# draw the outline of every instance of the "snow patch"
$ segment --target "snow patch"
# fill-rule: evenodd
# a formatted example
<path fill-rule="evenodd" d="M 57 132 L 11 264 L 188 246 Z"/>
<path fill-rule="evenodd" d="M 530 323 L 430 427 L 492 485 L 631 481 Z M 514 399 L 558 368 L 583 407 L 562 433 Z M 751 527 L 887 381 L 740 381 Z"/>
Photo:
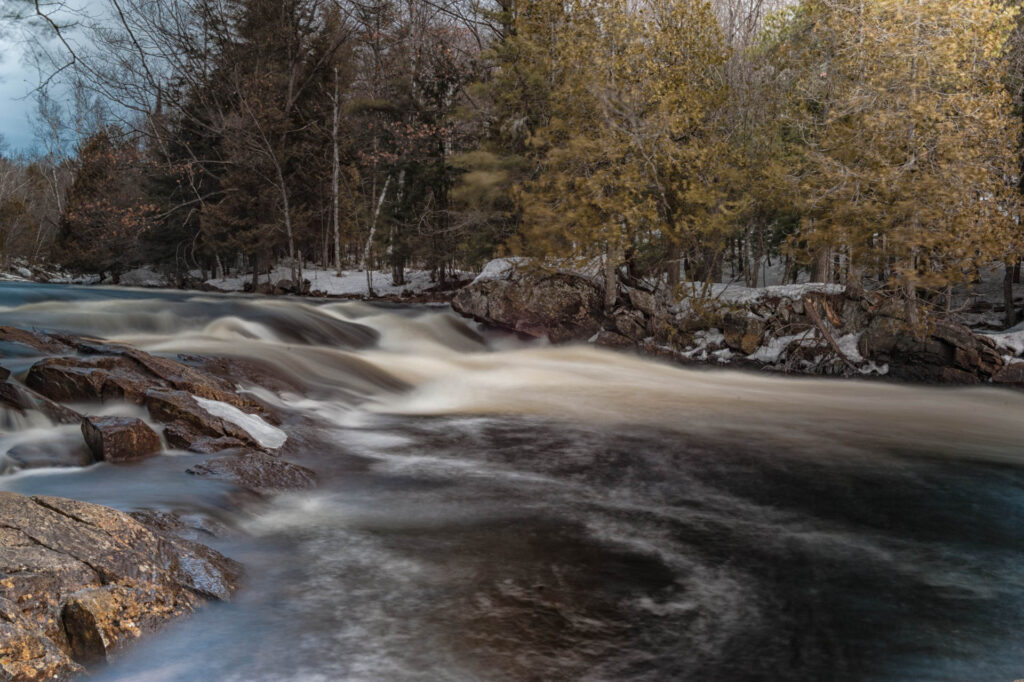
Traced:
<path fill-rule="evenodd" d="M 730 284 L 714 284 L 709 287 L 709 297 L 728 303 L 737 304 L 748 304 L 772 298 L 796 300 L 807 294 L 814 293 L 830 295 L 837 295 L 845 292 L 845 285 L 823 283 L 805 283 L 752 288 Z"/>
<path fill-rule="evenodd" d="M 528 260 L 522 257 L 510 257 L 508 258 L 501 258 L 492 260 L 486 264 L 478 276 L 473 280 L 472 284 L 498 279 L 504 279 L 512 272 Z"/>
<path fill-rule="evenodd" d="M 1011 351 L 1014 356 L 1019 356 L 1024 355 L 1024 322 L 1009 329 L 999 332 L 991 332 L 980 334 L 993 340 L 999 348 Z"/>
<path fill-rule="evenodd" d="M 338 275 L 335 271 L 318 268 L 306 268 L 301 275 L 311 283 L 311 291 L 318 291 L 331 295 L 367 295 L 367 273 L 363 271 L 348 271 Z M 398 286 L 392 284 L 391 272 L 370 272 L 374 292 L 378 295 L 398 295 L 406 291 L 418 293 L 436 286 L 437 282 L 431 280 L 431 272 L 427 270 L 405 270 L 406 283 Z M 251 274 L 220 279 L 216 278 L 207 280 L 206 284 L 215 289 L 227 292 L 241 292 L 251 280 Z M 281 266 L 274 269 L 270 276 L 270 281 L 275 284 L 280 281 L 291 279 L 291 270 L 287 267 Z M 268 281 L 266 275 L 260 275 L 260 283 Z M 455 274 L 462 278 L 469 274 L 460 272 Z"/>
<path fill-rule="evenodd" d="M 257 415 L 248 414 L 229 404 L 222 402 L 193 396 L 196 402 L 211 415 L 225 420 L 243 429 L 258 443 L 263 447 L 271 449 L 276 449 L 282 446 L 287 439 L 287 435 L 281 430 L 269 424 Z"/>
<path fill-rule="evenodd" d="M 771 338 L 767 343 L 748 356 L 749 359 L 769 364 L 777 363 L 780 359 L 782 354 L 793 342 L 806 340 L 811 333 L 809 331 L 804 333 Z"/>

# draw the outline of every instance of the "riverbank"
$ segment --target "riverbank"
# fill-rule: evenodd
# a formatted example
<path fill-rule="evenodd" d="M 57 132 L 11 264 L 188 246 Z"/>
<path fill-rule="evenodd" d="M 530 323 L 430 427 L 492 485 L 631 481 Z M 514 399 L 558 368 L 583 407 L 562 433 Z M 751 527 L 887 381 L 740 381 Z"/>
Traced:
<path fill-rule="evenodd" d="M 127 465 L 175 451 L 209 456 L 186 470 L 193 478 L 225 481 L 245 494 L 234 498 L 238 507 L 271 492 L 315 486 L 316 474 L 281 457 L 288 439 L 273 408 L 236 392 L 234 381 L 243 368 L 235 363 L 206 363 L 220 375 L 123 344 L 97 339 L 1 326 L 0 357 L 17 371 L 0 367 L 0 436 L 50 426 L 50 436 L 4 444 L 0 474 L 109 465 Z M 112 661 L 137 639 L 163 629 L 168 622 L 192 613 L 209 602 L 230 600 L 242 580 L 243 566 L 195 540 L 216 534 L 206 522 L 196 526 L 177 514 L 145 508 L 126 513 L 103 506 L 51 496 L 27 496 L 0 491 L 0 670 L 5 681 L 65 680 Z"/>

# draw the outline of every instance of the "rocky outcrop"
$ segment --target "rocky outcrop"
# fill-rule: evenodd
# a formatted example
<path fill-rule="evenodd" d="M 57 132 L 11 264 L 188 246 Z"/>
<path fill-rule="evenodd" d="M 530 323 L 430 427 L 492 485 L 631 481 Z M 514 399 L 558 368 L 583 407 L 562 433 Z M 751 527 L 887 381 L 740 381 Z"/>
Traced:
<path fill-rule="evenodd" d="M 108 416 L 86 416 L 82 422 L 81 429 L 86 443 L 97 460 L 112 462 L 121 462 L 141 459 L 158 453 L 163 446 L 157 433 L 140 419 L 128 417 Z"/>
<path fill-rule="evenodd" d="M 490 325 L 536 338 L 546 337 L 556 343 L 588 339 L 603 328 L 603 293 L 599 287 L 586 278 L 565 273 L 520 272 L 512 270 L 505 277 L 477 281 L 459 291 L 452 300 L 452 307 L 459 313 Z"/>
<path fill-rule="evenodd" d="M 151 530 L 125 513 L 93 504 L 52 497 L 28 497 L 0 491 L 0 670 L 2 679 L 21 680 L 66 679 L 86 666 L 109 659 L 127 644 L 176 617 L 190 612 L 205 601 L 228 599 L 236 589 L 241 571 L 236 563 L 206 547 L 174 535 Z"/>
<path fill-rule="evenodd" d="M 974 334 L 966 327 L 945 320 L 928 325 L 909 325 L 903 307 L 874 294 L 848 295 L 843 286 L 824 284 L 803 284 L 751 289 L 721 285 L 706 286 L 679 301 L 670 301 L 665 289 L 619 283 L 614 306 L 605 309 L 603 288 L 588 276 L 562 271 L 550 273 L 522 261 L 490 264 L 479 278 L 457 294 L 452 304 L 455 311 L 489 325 L 559 342 L 586 342 L 617 349 L 633 349 L 686 362 L 701 361 L 759 366 L 785 371 L 837 375 L 885 372 L 904 380 L 951 383 L 969 383 L 999 379 L 1000 383 L 1017 384 L 1017 374 L 1003 373 L 1003 358 L 989 339 Z"/>
<path fill-rule="evenodd" d="M 1004 360 L 991 339 L 973 333 L 965 326 L 939 320 L 917 333 L 909 332 L 903 319 L 879 315 L 871 319 L 859 340 L 859 350 L 864 356 L 889 364 L 892 376 L 900 379 L 938 383 L 972 384 L 999 376 L 1003 370 Z"/>
<path fill-rule="evenodd" d="M 101 402 L 113 400 L 124 400 L 140 404 L 144 402 L 147 391 L 153 388 L 162 388 L 183 391 L 202 397 L 228 403 L 247 410 L 259 411 L 264 408 L 257 403 L 238 395 L 229 383 L 217 377 L 174 360 L 158 357 L 124 345 L 71 337 L 53 337 L 84 356 L 52 357 L 42 360 L 31 367 L 25 379 L 26 386 L 54 401 Z"/>

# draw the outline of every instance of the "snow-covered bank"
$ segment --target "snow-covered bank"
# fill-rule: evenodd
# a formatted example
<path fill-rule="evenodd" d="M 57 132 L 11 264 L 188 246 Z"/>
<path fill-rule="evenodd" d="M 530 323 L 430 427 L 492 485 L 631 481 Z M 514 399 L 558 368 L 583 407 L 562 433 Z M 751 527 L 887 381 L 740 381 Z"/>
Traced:
<path fill-rule="evenodd" d="M 557 343 L 586 343 L 668 357 L 679 361 L 753 367 L 791 373 L 840 376 L 888 375 L 901 380 L 966 384 L 987 381 L 1024 385 L 1024 379 L 1002 373 L 1008 362 L 992 338 L 975 334 L 965 326 L 949 320 L 935 320 L 927 329 L 907 323 L 906 309 L 879 293 L 851 293 L 838 284 L 804 283 L 753 288 L 723 283 L 685 286 L 671 291 L 668 286 L 639 283 L 620 273 L 612 306 L 608 306 L 603 280 L 560 267 L 542 268 L 520 260 L 505 259 L 489 264 L 480 276 L 456 294 L 451 305 L 458 312 L 486 324 Z"/>
<path fill-rule="evenodd" d="M 365 296 L 369 294 L 367 276 L 367 272 L 352 270 L 343 272 L 340 276 L 333 270 L 317 268 L 305 268 L 302 273 L 303 279 L 308 280 L 310 294 L 315 295 L 340 296 Z M 375 271 L 370 272 L 373 292 L 374 296 L 400 296 L 404 294 L 415 295 L 422 294 L 437 287 L 439 282 L 431 280 L 431 271 L 408 269 L 405 273 L 406 282 L 401 285 L 393 285 L 391 272 Z M 226 292 L 244 292 L 251 283 L 251 274 L 233 277 L 208 279 L 205 284 L 208 288 Z M 292 275 L 291 269 L 280 265 L 268 275 L 260 275 L 260 283 L 269 282 L 274 285 L 288 280 Z M 457 273 L 459 279 L 469 279 L 473 275 L 469 273 Z"/>

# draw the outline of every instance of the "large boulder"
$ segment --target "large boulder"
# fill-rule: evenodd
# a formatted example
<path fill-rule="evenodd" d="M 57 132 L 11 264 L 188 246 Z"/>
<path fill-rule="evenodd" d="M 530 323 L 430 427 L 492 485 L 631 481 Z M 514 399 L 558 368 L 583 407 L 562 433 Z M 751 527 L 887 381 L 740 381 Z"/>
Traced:
<path fill-rule="evenodd" d="M 163 446 L 157 433 L 140 419 L 130 417 L 108 416 L 86 416 L 82 422 L 81 429 L 86 443 L 96 459 L 111 462 L 121 462 L 141 459 L 158 453 Z"/>
<path fill-rule="evenodd" d="M 173 535 L 153 531 L 123 512 L 88 503 L 52 497 L 29 497 L 0 491 L 0 633 L 0 669 L 12 680 L 61 679 L 80 670 L 79 665 L 105 660 L 131 641 L 156 629 L 170 619 L 188 613 L 205 600 L 229 598 L 236 589 L 240 575 L 239 564 L 204 546 Z"/>
<path fill-rule="evenodd" d="M 478 279 L 458 292 L 452 300 L 452 307 L 458 313 L 489 325 L 537 338 L 547 337 L 554 343 L 588 340 L 604 327 L 603 290 L 588 278 L 564 272 L 555 273 L 529 270 L 510 270 L 502 276 L 492 279 Z"/>
<path fill-rule="evenodd" d="M 972 333 L 967 327 L 946 321 L 937 321 L 928 328 L 913 330 L 901 318 L 878 315 L 871 319 L 858 342 L 858 350 L 862 356 L 878 363 L 887 363 L 890 368 L 890 375 L 900 379 L 941 383 L 971 384 L 991 378 L 1002 370 L 1004 361 L 989 339 Z"/>

